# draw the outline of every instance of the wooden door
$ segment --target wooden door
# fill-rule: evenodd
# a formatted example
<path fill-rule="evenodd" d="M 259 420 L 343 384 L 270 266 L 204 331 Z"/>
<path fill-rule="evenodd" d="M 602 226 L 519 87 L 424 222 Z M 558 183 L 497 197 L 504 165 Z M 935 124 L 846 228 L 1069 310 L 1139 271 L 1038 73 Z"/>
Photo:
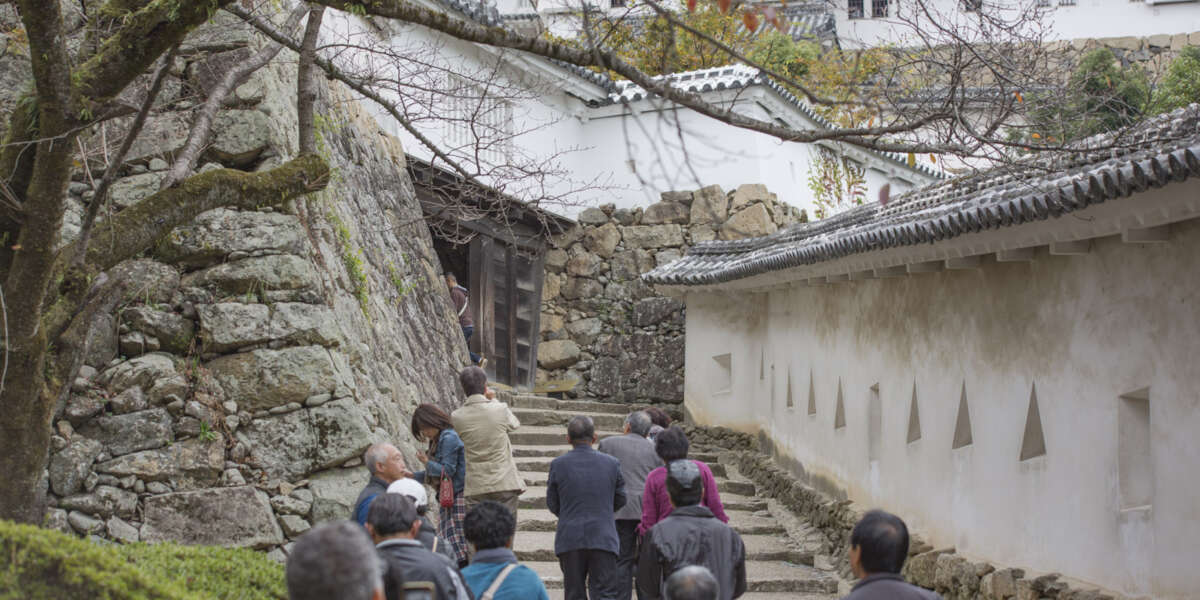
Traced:
<path fill-rule="evenodd" d="M 471 299 L 476 307 L 475 319 L 477 340 L 473 340 L 472 349 L 488 358 L 487 371 L 490 379 L 512 386 L 532 387 L 536 371 L 537 338 L 539 333 L 543 256 L 541 252 L 519 252 L 515 247 L 482 235 L 471 241 Z"/>

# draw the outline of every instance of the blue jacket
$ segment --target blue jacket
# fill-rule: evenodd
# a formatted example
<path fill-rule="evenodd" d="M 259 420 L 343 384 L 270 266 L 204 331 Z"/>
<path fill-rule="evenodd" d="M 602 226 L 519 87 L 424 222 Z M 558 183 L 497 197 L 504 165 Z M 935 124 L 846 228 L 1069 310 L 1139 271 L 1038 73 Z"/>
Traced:
<path fill-rule="evenodd" d="M 547 485 L 546 500 L 549 510 L 558 517 L 554 551 L 556 555 L 575 550 L 586 549 L 603 550 L 618 554 L 619 544 L 615 521 L 615 512 L 627 502 L 619 460 L 595 450 L 588 445 L 584 444 L 551 461 Z"/>
<path fill-rule="evenodd" d="M 480 551 L 475 554 L 470 565 L 462 569 L 461 573 L 471 591 L 476 598 L 481 597 L 506 565 L 518 562 L 514 552 L 505 548 L 495 548 Z M 533 570 L 525 566 L 518 566 L 505 578 L 493 600 L 549 600 L 549 596 L 541 579 Z"/>
<path fill-rule="evenodd" d="M 414 473 L 413 478 L 419 482 L 426 483 L 426 477 L 431 485 L 436 483 L 444 473 L 451 478 L 456 498 L 463 494 L 465 484 L 466 464 L 464 452 L 464 445 L 456 431 L 452 428 L 446 428 L 440 433 L 434 456 L 429 457 L 425 470 Z"/>

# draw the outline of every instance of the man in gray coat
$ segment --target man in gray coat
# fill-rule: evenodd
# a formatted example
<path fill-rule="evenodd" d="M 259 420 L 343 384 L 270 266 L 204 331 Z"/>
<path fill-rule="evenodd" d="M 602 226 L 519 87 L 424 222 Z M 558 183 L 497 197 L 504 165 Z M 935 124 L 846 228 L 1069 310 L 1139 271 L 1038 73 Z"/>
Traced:
<path fill-rule="evenodd" d="M 844 600 L 941 600 L 940 596 L 934 592 L 905 582 L 900 572 L 908 553 L 909 536 L 905 523 L 899 517 L 881 510 L 872 510 L 865 514 L 852 530 L 850 542 L 849 558 L 852 571 L 859 580 Z"/>
<path fill-rule="evenodd" d="M 642 516 L 642 498 L 647 475 L 661 464 L 653 443 L 648 440 L 647 435 L 652 425 L 649 415 L 643 411 L 636 411 L 626 417 L 624 425 L 624 435 L 609 437 L 600 441 L 597 450 L 617 458 L 626 487 L 627 503 L 615 513 L 616 525 L 619 541 L 616 584 L 618 588 L 618 600 L 629 600 L 632 595 L 632 582 L 637 565 L 637 528 Z"/>

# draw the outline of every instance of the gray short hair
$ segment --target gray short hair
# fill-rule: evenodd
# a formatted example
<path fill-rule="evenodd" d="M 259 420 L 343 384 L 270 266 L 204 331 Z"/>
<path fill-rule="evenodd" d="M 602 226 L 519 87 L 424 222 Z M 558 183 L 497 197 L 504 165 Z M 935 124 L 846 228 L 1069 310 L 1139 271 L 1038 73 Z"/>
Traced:
<path fill-rule="evenodd" d="M 665 584 L 664 600 L 717 600 L 720 592 L 717 580 L 707 568 L 697 565 L 692 565 L 681 568 L 668 577 Z"/>
<path fill-rule="evenodd" d="M 366 467 L 371 475 L 376 475 L 379 465 L 388 459 L 389 453 L 385 451 L 392 444 L 385 442 L 379 442 L 370 446 L 364 453 L 363 460 Z"/>
<path fill-rule="evenodd" d="M 289 556 L 286 567 L 286 581 L 290 600 L 371 600 L 375 591 L 383 589 L 381 562 L 371 541 L 364 528 L 351 521 L 340 521 L 317 526 L 299 538 Z"/>
<path fill-rule="evenodd" d="M 647 436 L 653 424 L 648 414 L 644 411 L 635 411 L 627 416 L 625 420 L 625 424 L 629 425 L 631 432 L 643 437 Z"/>

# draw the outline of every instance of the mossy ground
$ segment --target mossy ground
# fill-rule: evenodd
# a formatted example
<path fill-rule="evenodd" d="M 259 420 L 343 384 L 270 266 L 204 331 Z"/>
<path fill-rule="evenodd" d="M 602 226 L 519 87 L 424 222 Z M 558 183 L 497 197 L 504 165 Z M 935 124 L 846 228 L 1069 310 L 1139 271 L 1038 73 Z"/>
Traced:
<path fill-rule="evenodd" d="M 113 600 L 168 599 L 193 600 L 214 598 L 251 600 L 262 599 L 285 599 L 287 595 L 282 566 L 253 550 L 161 544 L 102 545 L 55 531 L 0 520 L 0 600 L 82 599 Z"/>

